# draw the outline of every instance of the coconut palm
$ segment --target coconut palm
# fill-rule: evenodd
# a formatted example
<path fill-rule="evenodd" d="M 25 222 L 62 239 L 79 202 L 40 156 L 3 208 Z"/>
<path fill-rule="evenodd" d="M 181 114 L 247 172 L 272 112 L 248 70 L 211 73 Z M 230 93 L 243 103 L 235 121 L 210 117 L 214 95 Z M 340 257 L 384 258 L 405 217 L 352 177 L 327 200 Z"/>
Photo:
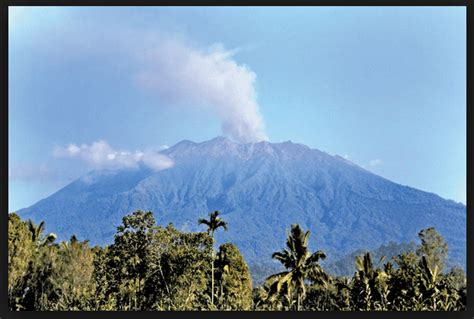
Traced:
<path fill-rule="evenodd" d="M 211 236 L 213 245 L 212 249 L 211 268 L 212 268 L 211 273 L 211 302 L 213 306 L 214 304 L 214 248 L 214 244 L 215 240 L 214 238 L 214 234 L 217 229 L 222 228 L 227 231 L 227 223 L 219 217 L 220 211 L 216 211 L 209 213 L 209 220 L 203 219 L 199 219 L 198 222 L 199 225 L 203 224 L 207 226 L 207 233 Z"/>
<path fill-rule="evenodd" d="M 269 296 L 271 297 L 285 291 L 291 306 L 292 301 L 292 293 L 294 286 L 296 289 L 296 310 L 300 310 L 302 301 L 306 293 L 305 281 L 311 277 L 312 280 L 322 279 L 326 276 L 318 262 L 326 257 L 324 251 L 318 251 L 311 254 L 308 248 L 308 240 L 310 235 L 310 231 L 304 232 L 298 224 L 291 225 L 291 230 L 288 236 L 286 246 L 288 247 L 281 252 L 276 252 L 272 254 L 272 258 L 281 262 L 287 270 L 283 272 L 275 274 L 266 279 L 270 281 L 273 280 L 270 290 Z"/>

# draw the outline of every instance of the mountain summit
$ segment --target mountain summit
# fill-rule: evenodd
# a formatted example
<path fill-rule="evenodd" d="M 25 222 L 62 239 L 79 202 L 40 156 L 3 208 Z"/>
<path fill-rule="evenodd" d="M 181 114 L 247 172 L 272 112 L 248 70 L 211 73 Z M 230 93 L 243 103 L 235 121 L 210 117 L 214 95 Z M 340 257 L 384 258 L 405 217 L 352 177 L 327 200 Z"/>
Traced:
<path fill-rule="evenodd" d="M 314 249 L 324 249 L 331 258 L 336 258 L 359 248 L 372 249 L 390 241 L 401 242 L 414 240 L 420 230 L 432 226 L 448 241 L 451 261 L 465 266 L 466 258 L 466 206 L 433 194 L 397 184 L 374 174 L 339 156 L 334 156 L 304 145 L 290 142 L 272 143 L 265 141 L 240 145 L 222 136 L 200 143 L 185 140 L 160 152 L 175 161 L 173 167 L 157 172 L 144 166 L 137 169 L 92 172 L 78 179 L 49 197 L 17 213 L 26 218 L 30 218 L 37 222 L 42 220 L 64 240 L 75 234 L 96 244 L 111 244 L 117 226 L 124 215 L 138 209 L 153 211 L 158 223 L 165 225 L 171 222 L 180 229 L 192 231 L 203 230 L 196 222 L 210 211 L 219 210 L 229 225 L 229 231 L 217 234 L 218 242 L 231 241 L 238 245 L 249 263 L 267 263 L 271 261 L 271 253 L 280 250 L 284 243 L 287 231 L 291 224 L 298 223 L 305 229 L 311 229 L 310 246 Z"/>

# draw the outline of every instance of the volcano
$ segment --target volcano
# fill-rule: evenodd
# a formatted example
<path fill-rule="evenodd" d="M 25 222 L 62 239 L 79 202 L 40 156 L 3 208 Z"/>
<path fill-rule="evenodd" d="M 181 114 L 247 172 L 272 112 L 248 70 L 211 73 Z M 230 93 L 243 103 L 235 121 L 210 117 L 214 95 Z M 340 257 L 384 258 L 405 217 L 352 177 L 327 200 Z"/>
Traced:
<path fill-rule="evenodd" d="M 60 239 L 68 239 L 74 233 L 81 239 L 89 239 L 92 244 L 104 245 L 113 242 L 113 236 L 124 215 L 139 209 L 153 212 L 158 223 L 164 226 L 171 222 L 179 229 L 189 231 L 205 230 L 196 222 L 210 211 L 219 210 L 229 227 L 228 232 L 220 231 L 216 234 L 218 242 L 230 241 L 238 246 L 249 264 L 270 263 L 272 252 L 282 249 L 290 225 L 296 223 L 311 231 L 309 246 L 313 250 L 325 250 L 329 258 L 334 259 L 357 249 L 373 249 L 389 241 L 404 242 L 414 240 L 421 229 L 433 226 L 445 238 L 449 246 L 449 260 L 465 268 L 466 258 L 466 208 L 463 204 L 444 199 L 437 195 L 398 184 L 374 174 L 339 156 L 334 156 L 304 145 L 290 142 L 272 143 L 264 141 L 256 143 L 240 144 L 223 137 L 218 137 L 211 140 L 198 143 L 186 140 L 160 152 L 174 161 L 172 168 L 156 171 L 144 166 L 131 169 L 93 171 L 69 184 L 54 194 L 25 209 L 18 211 L 19 216 L 37 221 L 45 220 L 48 230 L 55 232 Z"/>

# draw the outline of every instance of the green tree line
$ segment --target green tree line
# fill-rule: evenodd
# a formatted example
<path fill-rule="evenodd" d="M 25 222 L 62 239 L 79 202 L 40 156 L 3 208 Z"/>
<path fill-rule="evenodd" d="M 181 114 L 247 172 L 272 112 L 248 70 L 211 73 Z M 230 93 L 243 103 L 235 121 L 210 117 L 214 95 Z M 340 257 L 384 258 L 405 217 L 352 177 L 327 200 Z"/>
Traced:
<path fill-rule="evenodd" d="M 286 270 L 269 276 L 262 285 L 253 288 L 250 270 L 236 245 L 227 242 L 215 248 L 215 233 L 219 230 L 227 230 L 228 225 L 216 211 L 209 214 L 208 219 L 199 219 L 197 223 L 206 227 L 202 232 L 183 232 L 170 224 L 166 226 L 157 225 L 152 212 L 137 211 L 123 217 L 111 245 L 90 247 L 88 240 L 80 241 L 74 235 L 67 241 L 57 242 L 54 233 L 45 234 L 45 222 L 35 225 L 31 220 L 23 221 L 15 212 L 8 215 L 8 296 L 10 310 L 95 311 L 223 310 L 357 311 L 452 310 L 464 310 L 466 303 L 466 278 L 463 270 L 456 268 L 445 270 L 448 245 L 434 228 L 423 229 L 418 235 L 421 241 L 416 250 L 400 254 L 388 260 L 383 257 L 375 261 L 370 253 L 361 254 L 354 259 L 356 270 L 352 277 L 331 275 L 319 264 L 326 256 L 322 250 L 311 252 L 308 246 L 310 231 L 305 231 L 297 224 L 291 225 L 284 250 L 273 253 L 271 257 L 282 264 Z"/>

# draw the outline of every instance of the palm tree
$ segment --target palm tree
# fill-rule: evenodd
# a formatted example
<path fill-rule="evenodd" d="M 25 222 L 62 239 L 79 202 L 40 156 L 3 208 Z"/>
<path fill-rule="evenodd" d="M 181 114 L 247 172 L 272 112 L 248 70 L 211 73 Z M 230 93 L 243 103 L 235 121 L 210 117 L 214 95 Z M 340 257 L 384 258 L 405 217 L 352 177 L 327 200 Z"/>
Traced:
<path fill-rule="evenodd" d="M 214 237 L 214 233 L 217 229 L 222 228 L 227 231 L 227 223 L 217 216 L 221 213 L 217 211 L 209 213 L 209 220 L 203 219 L 199 219 L 198 222 L 199 225 L 203 224 L 207 226 L 207 231 L 210 235 L 212 239 L 212 251 L 211 266 L 212 270 L 211 275 L 211 302 L 213 306 L 214 304 L 214 248 L 214 244 L 215 240 Z"/>
<path fill-rule="evenodd" d="M 28 228 L 31 233 L 32 237 L 32 241 L 39 247 L 41 247 L 46 246 L 51 244 L 55 241 L 57 237 L 54 233 L 50 233 L 43 237 L 43 233 L 45 229 L 45 224 L 43 220 L 38 226 L 35 225 L 32 220 L 28 220 L 27 225 L 28 223 Z"/>
<path fill-rule="evenodd" d="M 271 286 L 269 295 L 273 296 L 285 291 L 291 304 L 292 301 L 292 288 L 296 286 L 296 293 L 297 297 L 296 306 L 296 311 L 300 310 L 301 303 L 306 293 L 305 281 L 310 277 L 314 280 L 320 277 L 322 281 L 325 276 L 324 271 L 318 263 L 320 259 L 325 259 L 325 254 L 322 250 L 311 254 L 308 248 L 308 240 L 310 235 L 310 231 L 304 232 L 298 224 L 291 225 L 291 231 L 288 235 L 286 246 L 288 247 L 281 252 L 274 252 L 271 257 L 281 262 L 287 270 L 283 272 L 275 274 L 267 278 L 267 280 L 275 280 Z"/>
<path fill-rule="evenodd" d="M 431 306 L 432 310 L 436 310 L 438 296 L 440 292 L 438 288 L 439 269 L 437 264 L 435 264 L 433 269 L 430 268 L 428 259 L 423 255 L 419 263 L 420 270 L 421 274 L 420 287 L 421 292 L 425 299 L 423 303 Z"/>
<path fill-rule="evenodd" d="M 363 255 L 356 257 L 356 268 L 354 288 L 355 295 L 361 298 L 357 303 L 361 310 L 387 310 L 387 296 L 389 292 L 387 282 L 388 275 L 382 270 L 373 266 L 371 254 L 367 252 Z M 378 265 L 382 264 L 386 256 L 382 256 L 379 261 Z"/>

